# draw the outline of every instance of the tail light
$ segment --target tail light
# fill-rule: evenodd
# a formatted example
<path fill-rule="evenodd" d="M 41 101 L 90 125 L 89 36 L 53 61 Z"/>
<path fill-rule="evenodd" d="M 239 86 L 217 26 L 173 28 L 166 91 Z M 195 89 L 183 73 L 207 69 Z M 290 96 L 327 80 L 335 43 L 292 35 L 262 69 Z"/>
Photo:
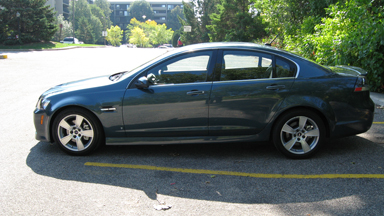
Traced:
<path fill-rule="evenodd" d="M 366 80 L 365 76 L 359 76 L 357 79 L 354 90 L 355 92 L 368 91 L 369 91 L 369 87 L 366 83 Z"/>

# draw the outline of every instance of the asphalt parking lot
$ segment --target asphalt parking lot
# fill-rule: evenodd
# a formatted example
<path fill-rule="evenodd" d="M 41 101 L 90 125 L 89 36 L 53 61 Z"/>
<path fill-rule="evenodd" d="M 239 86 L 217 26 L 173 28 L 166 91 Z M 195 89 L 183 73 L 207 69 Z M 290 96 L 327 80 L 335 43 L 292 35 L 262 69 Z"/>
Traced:
<path fill-rule="evenodd" d="M 166 51 L 157 49 L 132 49 L 122 48 L 88 48 L 58 51 L 6 52 L 8 59 L 0 59 L 0 86 L 3 91 L 0 95 L 2 124 L 0 138 L 2 146 L 0 165 L 0 215 L 306 215 L 384 215 L 384 108 L 378 104 L 375 113 L 374 125 L 368 132 L 355 136 L 330 141 L 315 157 L 305 160 L 291 160 L 282 156 L 268 143 L 255 143 L 196 145 L 132 146 L 106 146 L 90 156 L 80 157 L 69 156 L 60 151 L 57 146 L 35 140 L 32 114 L 39 95 L 52 86 L 70 81 L 132 69 L 149 59 L 159 55 Z M 155 210 L 160 205 L 169 206 L 168 210 Z"/>

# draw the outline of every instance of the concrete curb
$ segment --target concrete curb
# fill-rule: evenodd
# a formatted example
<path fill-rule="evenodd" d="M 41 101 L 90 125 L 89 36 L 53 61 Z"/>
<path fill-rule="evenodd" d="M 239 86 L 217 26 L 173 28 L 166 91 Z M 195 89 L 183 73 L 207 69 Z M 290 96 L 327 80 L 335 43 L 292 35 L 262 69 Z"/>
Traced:
<path fill-rule="evenodd" d="M 75 46 L 71 47 L 60 48 L 48 49 L 0 49 L 1 52 L 14 51 L 12 52 L 23 51 L 27 51 L 25 52 L 32 51 L 53 51 L 64 50 L 80 48 L 110 48 L 110 46 L 98 46 L 82 47 Z"/>
<path fill-rule="evenodd" d="M 384 95 L 383 93 L 371 92 L 370 91 L 370 96 L 372 100 L 373 100 L 375 104 L 380 106 L 384 106 Z"/>

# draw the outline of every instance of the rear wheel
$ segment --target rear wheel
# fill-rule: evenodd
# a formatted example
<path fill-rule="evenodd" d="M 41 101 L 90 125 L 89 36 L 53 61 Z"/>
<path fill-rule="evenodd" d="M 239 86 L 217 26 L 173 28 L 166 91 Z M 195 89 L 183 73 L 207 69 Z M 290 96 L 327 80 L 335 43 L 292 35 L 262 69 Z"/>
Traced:
<path fill-rule="evenodd" d="M 301 109 L 299 110 L 294 110 L 287 113 L 283 116 L 278 119 L 273 130 L 272 134 L 272 138 L 273 142 L 277 149 L 287 157 L 296 159 L 307 158 L 313 155 L 321 146 L 325 139 L 325 128 L 324 124 L 322 120 L 318 115 L 311 111 Z"/>
<path fill-rule="evenodd" d="M 97 149 L 103 141 L 103 137 L 102 128 L 100 124 L 95 117 L 88 112 L 84 110 L 75 108 L 65 110 L 58 115 L 55 119 L 52 130 L 54 139 L 61 149 L 65 152 L 72 155 L 86 155 Z"/>

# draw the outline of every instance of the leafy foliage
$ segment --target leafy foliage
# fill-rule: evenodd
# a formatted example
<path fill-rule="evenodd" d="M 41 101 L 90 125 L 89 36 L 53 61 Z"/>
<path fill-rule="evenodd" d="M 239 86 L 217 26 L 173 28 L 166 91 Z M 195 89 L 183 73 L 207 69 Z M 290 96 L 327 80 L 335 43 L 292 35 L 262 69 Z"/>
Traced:
<path fill-rule="evenodd" d="M 210 31 L 209 36 L 211 42 L 218 41 L 252 41 L 265 35 L 264 26 L 258 14 L 252 13 L 251 6 L 252 6 L 248 0 L 221 0 L 221 4 L 217 5 L 218 13 L 213 13 L 210 17 L 212 21 L 212 24 L 207 26 Z"/>
<path fill-rule="evenodd" d="M 112 26 L 108 29 L 107 30 L 107 35 L 106 40 L 112 44 L 114 46 L 120 46 L 123 36 L 123 31 L 120 27 L 116 25 L 117 26 Z"/>
<path fill-rule="evenodd" d="M 166 22 L 168 27 L 169 28 L 175 31 L 176 30 L 180 29 L 182 26 L 178 18 L 179 17 L 183 20 L 185 19 L 184 16 L 183 10 L 178 6 L 177 6 L 171 10 L 170 13 L 168 13 Z"/>
<path fill-rule="evenodd" d="M 210 15 L 213 13 L 217 12 L 216 6 L 219 2 L 219 0 L 212 0 L 208 1 L 200 0 L 193 0 L 190 2 L 183 2 L 183 9 L 185 20 L 180 17 L 179 18 L 180 23 L 184 26 L 191 26 L 193 32 L 183 32 L 181 36 L 181 40 L 186 45 L 190 44 L 206 42 L 210 41 L 209 35 L 209 31 L 207 27 L 211 24 L 211 20 Z"/>
<path fill-rule="evenodd" d="M 304 56 L 326 65 L 349 65 L 361 67 L 368 71 L 368 80 L 373 90 L 378 90 L 383 87 L 384 75 L 383 69 L 384 67 L 384 9 L 382 5 L 378 6 L 374 5 L 375 1 L 365 0 L 350 0 L 345 3 L 332 5 L 326 10 L 328 17 L 322 19 L 322 23 L 316 25 L 313 29 L 313 33 L 304 31 L 295 38 L 287 37 L 287 49 L 295 50 Z M 311 24 L 304 23 L 304 25 L 310 26 Z"/>
<path fill-rule="evenodd" d="M 151 43 L 154 45 L 156 45 L 168 43 L 171 39 L 174 32 L 171 30 L 167 30 L 167 26 L 165 24 L 159 25 L 156 25 L 155 29 L 152 30 L 150 34 Z"/>
<path fill-rule="evenodd" d="M 26 43 L 42 41 L 49 41 L 57 30 L 58 28 L 55 23 L 54 11 L 47 6 L 45 6 L 46 0 L 1 0 L 0 19 L 0 43 L 4 43 L 8 44 L 17 43 L 21 44 Z M 19 39 L 15 39 L 16 35 L 19 35 Z M 19 18 L 15 15 L 19 13 Z"/>
<path fill-rule="evenodd" d="M 110 19 L 110 15 L 109 2 L 105 0 L 96 0 L 94 5 L 90 4 L 85 0 L 79 0 L 75 1 L 71 1 L 69 9 L 70 9 L 70 19 L 74 19 L 74 23 L 73 23 L 76 35 L 78 39 L 87 43 L 102 43 L 103 40 L 102 35 L 102 31 L 106 29 L 111 23 Z M 74 7 L 75 11 L 72 11 Z"/>
<path fill-rule="evenodd" d="M 130 43 L 138 45 L 142 47 L 147 47 L 149 44 L 149 38 L 145 36 L 144 30 L 139 27 L 134 27 L 134 30 L 133 28 L 132 33 L 129 40 Z"/>
<path fill-rule="evenodd" d="M 72 23 L 66 20 L 64 20 L 64 16 L 63 15 L 59 15 L 57 18 L 57 20 L 56 24 L 59 28 L 59 30 L 54 34 L 54 38 L 52 38 L 56 41 L 61 41 L 66 37 L 72 36 L 73 34 L 73 30 Z M 60 23 L 62 25 L 61 32 L 60 29 Z"/>
<path fill-rule="evenodd" d="M 111 27 L 112 23 L 110 19 L 111 12 L 110 8 L 110 4 L 109 1 L 105 0 L 94 0 L 94 4 L 92 5 L 95 5 L 101 9 L 103 13 L 98 12 L 96 14 L 92 8 L 91 9 L 92 14 L 99 18 L 103 26 L 103 30 L 106 30 L 110 25 Z"/>
<path fill-rule="evenodd" d="M 150 5 L 147 1 L 143 0 L 137 0 L 139 1 L 134 1 L 130 6 L 129 10 L 131 17 L 135 18 L 140 21 L 144 21 L 149 19 L 153 19 L 153 11 Z M 145 19 L 144 20 L 143 15 L 145 15 Z"/>
<path fill-rule="evenodd" d="M 167 26 L 164 24 L 158 24 L 154 21 L 139 22 L 136 18 L 132 18 L 129 25 L 127 26 L 128 30 L 127 31 L 127 35 L 129 35 L 129 42 L 136 45 L 143 47 L 149 47 L 160 44 L 167 43 L 171 40 L 174 32 L 170 29 L 167 29 Z"/>

